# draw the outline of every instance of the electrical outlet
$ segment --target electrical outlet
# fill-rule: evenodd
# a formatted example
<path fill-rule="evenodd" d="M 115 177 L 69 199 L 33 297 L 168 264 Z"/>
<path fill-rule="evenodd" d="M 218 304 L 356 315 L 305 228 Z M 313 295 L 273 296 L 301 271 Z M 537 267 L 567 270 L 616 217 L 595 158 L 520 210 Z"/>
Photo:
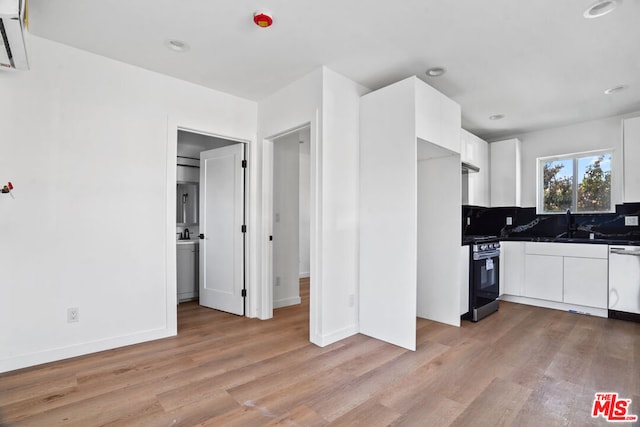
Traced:
<path fill-rule="evenodd" d="M 467 226 L 470 226 L 471 224 L 471 219 L 472 218 L 468 217 L 466 218 Z"/>
<path fill-rule="evenodd" d="M 279 213 L 275 213 L 275 214 L 274 218 L 276 223 L 279 223 L 280 221 L 280 215 Z"/>
<path fill-rule="evenodd" d="M 275 282 L 275 286 L 280 286 L 281 282 L 280 284 L 281 281 L 279 276 L 276 276 Z"/>
<path fill-rule="evenodd" d="M 625 226 L 637 226 L 639 225 L 638 216 L 625 216 Z"/>
<path fill-rule="evenodd" d="M 513 218 L 511 217 L 506 217 L 506 225 L 512 225 L 513 223 Z"/>
<path fill-rule="evenodd" d="M 348 303 L 349 303 L 349 307 L 353 307 L 355 304 L 355 295 L 350 293 Z"/>
<path fill-rule="evenodd" d="M 67 322 L 70 323 L 79 322 L 79 308 L 75 307 L 71 308 L 68 308 L 67 315 Z"/>

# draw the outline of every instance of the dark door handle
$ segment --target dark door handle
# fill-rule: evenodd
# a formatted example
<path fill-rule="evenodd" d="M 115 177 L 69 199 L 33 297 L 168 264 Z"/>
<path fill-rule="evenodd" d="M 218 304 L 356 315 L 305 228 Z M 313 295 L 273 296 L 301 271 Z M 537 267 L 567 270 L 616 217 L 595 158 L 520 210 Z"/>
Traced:
<path fill-rule="evenodd" d="M 199 239 L 204 239 L 204 234 L 199 234 L 198 238 L 199 236 Z"/>

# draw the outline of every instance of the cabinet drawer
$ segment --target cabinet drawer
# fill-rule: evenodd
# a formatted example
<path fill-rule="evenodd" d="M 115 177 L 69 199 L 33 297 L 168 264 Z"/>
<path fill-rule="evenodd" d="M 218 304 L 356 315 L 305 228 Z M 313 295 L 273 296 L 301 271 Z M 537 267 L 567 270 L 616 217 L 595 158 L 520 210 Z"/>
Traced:
<path fill-rule="evenodd" d="M 564 256 L 583 258 L 587 258 L 608 259 L 608 246 L 599 244 L 558 243 L 550 242 L 525 242 L 525 253 L 529 255 Z"/>

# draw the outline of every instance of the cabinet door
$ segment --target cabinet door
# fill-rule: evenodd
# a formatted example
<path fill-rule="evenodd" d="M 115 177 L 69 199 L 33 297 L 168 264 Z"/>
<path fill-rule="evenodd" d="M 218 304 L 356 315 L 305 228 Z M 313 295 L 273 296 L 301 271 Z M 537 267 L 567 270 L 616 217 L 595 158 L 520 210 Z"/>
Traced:
<path fill-rule="evenodd" d="M 469 310 L 469 274 L 470 252 L 470 247 L 467 245 L 461 247 L 460 254 L 461 275 L 460 276 L 460 315 L 466 314 Z"/>
<path fill-rule="evenodd" d="M 517 139 L 509 139 L 511 140 L 500 141 L 489 144 L 490 154 L 490 198 L 492 207 L 509 206 L 520 206 L 520 200 L 521 182 L 520 173 L 520 141 Z"/>
<path fill-rule="evenodd" d="M 195 296 L 197 287 L 197 279 L 196 246 L 193 244 L 179 244 L 177 247 L 177 285 L 178 301 L 183 300 L 186 298 L 191 298 Z"/>
<path fill-rule="evenodd" d="M 517 296 L 521 296 L 523 292 L 523 286 L 525 262 L 524 253 L 524 242 L 501 242 L 501 249 L 500 264 L 501 272 L 500 285 L 501 289 L 500 293 Z"/>
<path fill-rule="evenodd" d="M 526 254 L 525 259 L 525 267 L 524 296 L 552 301 L 563 302 L 563 258 L 557 256 L 535 255 Z"/>
<path fill-rule="evenodd" d="M 638 168 L 637 161 L 640 157 L 640 117 L 623 120 L 624 157 L 624 202 L 640 202 L 640 168 Z"/>
<path fill-rule="evenodd" d="M 607 305 L 608 281 L 608 260 L 602 259 L 564 257 L 564 302 L 574 304 L 606 309 Z"/>

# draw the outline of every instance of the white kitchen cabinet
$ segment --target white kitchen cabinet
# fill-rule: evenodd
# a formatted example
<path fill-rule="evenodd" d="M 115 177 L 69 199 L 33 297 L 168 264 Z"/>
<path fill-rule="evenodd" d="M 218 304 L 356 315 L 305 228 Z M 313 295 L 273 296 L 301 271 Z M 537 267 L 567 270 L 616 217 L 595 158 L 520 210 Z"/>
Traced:
<path fill-rule="evenodd" d="M 490 150 L 490 203 L 491 207 L 503 207 L 520 206 L 521 202 L 521 154 L 520 150 L 521 144 L 518 138 L 493 142 L 489 144 Z"/>
<path fill-rule="evenodd" d="M 556 256 L 525 254 L 525 275 L 523 295 L 527 297 L 552 301 L 562 301 L 563 297 L 563 258 Z"/>
<path fill-rule="evenodd" d="M 517 296 L 521 296 L 523 292 L 524 280 L 525 255 L 524 248 L 525 242 L 517 242 L 505 241 L 501 243 L 500 268 L 500 295 L 504 294 Z"/>
<path fill-rule="evenodd" d="M 461 161 L 470 164 L 479 168 L 479 172 L 473 172 L 463 175 L 463 180 L 468 180 L 465 184 L 463 181 L 463 189 L 466 185 L 466 201 L 463 196 L 463 204 L 482 206 L 489 206 L 490 202 L 490 187 L 489 182 L 490 178 L 489 163 L 489 144 L 480 138 L 463 129 L 461 131 Z"/>
<path fill-rule="evenodd" d="M 539 242 L 525 242 L 525 272 L 523 296 L 550 301 L 604 309 L 607 307 L 608 280 L 608 254 L 606 245 Z"/>
<path fill-rule="evenodd" d="M 460 255 L 461 274 L 460 275 L 460 315 L 466 314 L 469 310 L 469 286 L 470 280 L 469 275 L 470 253 L 470 245 L 461 246 Z"/>
<path fill-rule="evenodd" d="M 640 169 L 638 166 L 638 161 L 640 158 L 640 117 L 636 117 L 623 120 L 623 139 L 624 181 L 624 202 L 640 202 Z"/>
<path fill-rule="evenodd" d="M 415 130 L 417 138 L 444 148 L 456 153 L 460 153 L 461 108 L 458 104 L 430 86 L 416 79 L 414 88 L 415 106 Z"/>
<path fill-rule="evenodd" d="M 607 309 L 608 287 L 608 259 L 579 258 L 575 257 L 564 257 L 564 287 L 563 302 L 591 307 Z"/>

